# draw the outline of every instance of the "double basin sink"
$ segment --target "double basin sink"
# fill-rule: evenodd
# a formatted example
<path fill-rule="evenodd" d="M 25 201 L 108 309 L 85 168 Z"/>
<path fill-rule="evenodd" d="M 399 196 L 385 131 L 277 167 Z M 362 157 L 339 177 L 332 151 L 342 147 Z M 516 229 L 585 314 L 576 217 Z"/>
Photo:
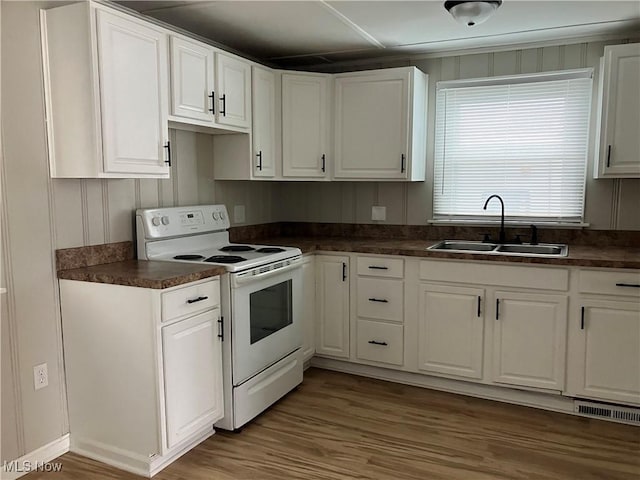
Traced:
<path fill-rule="evenodd" d="M 468 253 L 491 254 L 538 257 L 566 257 L 568 254 L 568 245 L 564 244 L 505 244 L 487 243 L 474 241 L 452 240 L 444 240 L 426 249 L 430 250 L 451 252 L 456 253 Z"/>

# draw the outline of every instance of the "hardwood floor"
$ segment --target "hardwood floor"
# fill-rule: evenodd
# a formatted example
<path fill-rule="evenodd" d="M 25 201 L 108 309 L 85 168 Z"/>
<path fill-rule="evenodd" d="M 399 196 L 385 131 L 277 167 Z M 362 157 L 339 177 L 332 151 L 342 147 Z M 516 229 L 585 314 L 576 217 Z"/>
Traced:
<path fill-rule="evenodd" d="M 309 369 L 302 385 L 238 433 L 219 432 L 154 477 L 158 480 L 386 479 L 453 480 L 517 479 L 589 480 L 640 479 L 640 428 L 439 392 L 316 369 Z M 72 454 L 62 456 L 62 473 L 32 473 L 23 478 L 30 480 L 77 479 L 137 479 L 142 478 Z"/>

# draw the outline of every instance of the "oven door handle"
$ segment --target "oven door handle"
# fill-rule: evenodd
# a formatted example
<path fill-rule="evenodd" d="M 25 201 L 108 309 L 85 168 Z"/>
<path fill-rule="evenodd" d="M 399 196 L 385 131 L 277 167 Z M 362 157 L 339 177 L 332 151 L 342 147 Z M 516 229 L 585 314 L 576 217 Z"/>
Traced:
<path fill-rule="evenodd" d="M 238 276 L 235 277 L 234 282 L 237 285 L 249 283 L 255 281 L 260 280 L 296 269 L 301 268 L 302 264 L 300 260 L 287 266 L 274 270 L 254 275 Z"/>

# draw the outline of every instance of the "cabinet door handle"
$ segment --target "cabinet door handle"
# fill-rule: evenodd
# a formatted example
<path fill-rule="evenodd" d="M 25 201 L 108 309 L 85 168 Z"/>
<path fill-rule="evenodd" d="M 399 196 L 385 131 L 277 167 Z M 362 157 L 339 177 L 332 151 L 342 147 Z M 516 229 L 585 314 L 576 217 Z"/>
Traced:
<path fill-rule="evenodd" d="M 167 160 L 164 161 L 170 168 L 171 164 L 171 154 L 170 141 L 167 141 L 164 147 L 167 151 Z"/>
<path fill-rule="evenodd" d="M 499 312 L 500 300 L 498 299 L 496 299 L 496 320 L 499 320 Z"/>
<path fill-rule="evenodd" d="M 581 330 L 584 330 L 585 326 L 585 307 L 583 306 L 582 305 L 581 310 Z"/>
<path fill-rule="evenodd" d="M 215 115 L 215 93 L 213 90 L 210 95 L 207 96 L 211 99 L 211 108 L 208 110 L 211 112 Z"/>
<path fill-rule="evenodd" d="M 326 155 L 324 154 L 322 154 L 321 158 L 322 162 L 321 171 L 324 172 L 326 171 Z"/>
<path fill-rule="evenodd" d="M 481 316 L 481 296 L 478 296 L 477 299 L 477 317 L 480 318 Z"/>
<path fill-rule="evenodd" d="M 345 281 L 346 281 L 347 276 L 346 273 L 347 266 L 346 263 L 343 262 L 342 265 L 342 280 Z"/>
<path fill-rule="evenodd" d="M 262 168 L 262 152 L 261 149 L 257 155 L 256 155 L 258 158 L 258 163 L 257 167 L 261 172 Z"/>
<path fill-rule="evenodd" d="M 219 112 L 222 116 L 226 116 L 226 94 L 223 94 L 221 98 L 222 103 L 222 107 Z"/>
<path fill-rule="evenodd" d="M 218 320 L 219 328 L 218 338 L 220 338 L 222 342 L 223 340 L 224 342 L 224 317 L 220 317 Z"/>
<path fill-rule="evenodd" d="M 619 287 L 627 287 L 636 288 L 640 288 L 640 284 L 636 284 L 620 283 L 616 283 L 616 286 Z"/>
<path fill-rule="evenodd" d="M 609 168 L 610 167 L 611 153 L 612 146 L 610 145 L 608 145 L 607 152 L 607 168 Z"/>
<path fill-rule="evenodd" d="M 370 298 L 368 300 L 371 302 L 388 303 L 388 300 L 384 299 Z"/>
<path fill-rule="evenodd" d="M 380 270 L 388 270 L 388 267 L 384 266 L 379 266 L 371 265 L 373 266 L 368 266 L 369 269 Z"/>
<path fill-rule="evenodd" d="M 387 346 L 388 345 L 387 342 L 382 341 L 382 342 L 374 340 L 371 340 L 367 342 L 370 344 L 383 346 Z"/>
<path fill-rule="evenodd" d="M 405 154 L 401 154 L 401 173 L 404 173 L 405 171 Z"/>
<path fill-rule="evenodd" d="M 206 300 L 208 299 L 208 296 L 200 296 L 194 299 L 188 299 L 186 302 L 189 304 L 191 304 Z"/>

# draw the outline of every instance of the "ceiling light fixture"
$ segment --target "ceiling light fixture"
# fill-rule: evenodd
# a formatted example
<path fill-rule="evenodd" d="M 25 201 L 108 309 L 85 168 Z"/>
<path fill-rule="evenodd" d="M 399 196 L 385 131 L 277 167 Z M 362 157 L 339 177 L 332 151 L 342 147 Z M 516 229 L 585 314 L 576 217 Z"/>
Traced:
<path fill-rule="evenodd" d="M 501 0 L 495 1 L 445 1 L 444 6 L 447 11 L 459 22 L 468 26 L 473 26 L 482 23 L 488 19 L 498 8 L 502 4 Z"/>

